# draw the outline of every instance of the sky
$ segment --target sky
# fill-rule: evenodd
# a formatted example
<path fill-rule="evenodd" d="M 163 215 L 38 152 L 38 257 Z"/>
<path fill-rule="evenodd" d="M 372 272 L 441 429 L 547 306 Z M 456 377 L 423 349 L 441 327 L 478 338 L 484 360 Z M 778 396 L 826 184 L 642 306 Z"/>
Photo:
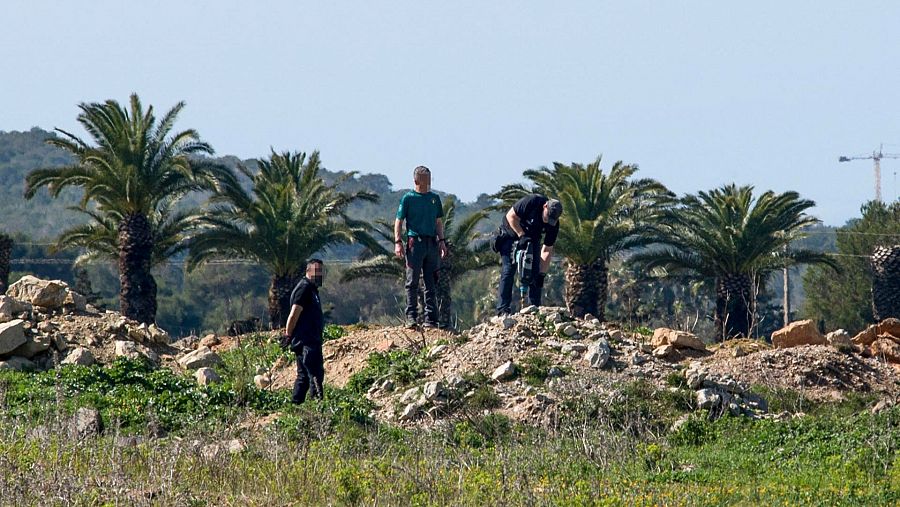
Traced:
<path fill-rule="evenodd" d="M 840 155 L 869 155 L 883 142 L 885 153 L 900 153 L 900 2 L 793 1 L 789 2 L 497 1 L 158 1 L 154 2 L 3 0 L 0 18 L 0 131 L 62 128 L 85 136 L 75 121 L 78 103 L 114 99 L 125 103 L 132 92 L 162 111 L 184 100 L 187 104 L 175 128 L 194 128 L 222 155 L 262 158 L 274 150 L 320 151 L 327 169 L 387 174 L 397 189 L 411 186 L 412 168 L 423 163 L 432 169 L 434 187 L 470 200 L 522 179 L 522 170 L 563 162 L 590 162 L 600 155 L 608 169 L 617 159 L 640 166 L 639 176 L 658 179 L 680 195 L 732 183 L 753 185 L 759 190 L 795 190 L 818 204 L 811 212 L 831 226 L 859 215 L 860 205 L 875 196 L 872 160 L 837 163 Z M 884 200 L 897 199 L 900 160 L 882 160 Z"/>

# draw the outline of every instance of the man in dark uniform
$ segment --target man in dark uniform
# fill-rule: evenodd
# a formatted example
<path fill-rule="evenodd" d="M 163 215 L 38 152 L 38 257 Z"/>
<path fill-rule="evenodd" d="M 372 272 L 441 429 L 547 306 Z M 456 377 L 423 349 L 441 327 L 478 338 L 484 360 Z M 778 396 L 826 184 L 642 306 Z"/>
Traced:
<path fill-rule="evenodd" d="M 504 216 L 500 228 L 501 233 L 497 243 L 497 249 L 501 257 L 501 267 L 497 311 L 498 315 L 509 314 L 516 273 L 515 256 L 517 251 L 527 248 L 531 249 L 533 258 L 532 271 L 533 275 L 529 287 L 528 295 L 531 305 L 540 306 L 542 289 L 559 229 L 558 220 L 563 211 L 561 203 L 557 200 L 548 198 L 539 194 L 530 194 L 517 201 Z M 543 234 L 543 246 L 540 245 Z"/>
<path fill-rule="evenodd" d="M 444 229 L 442 221 L 443 212 L 440 196 L 430 191 L 431 181 L 431 172 L 426 166 L 417 166 L 414 171 L 414 180 L 415 190 L 407 192 L 401 199 L 394 226 L 395 254 L 398 258 L 406 258 L 406 281 L 405 286 L 407 294 L 406 317 L 408 327 L 413 328 L 417 327 L 419 281 L 421 276 L 424 283 L 424 326 L 435 328 L 439 326 L 434 275 L 440 266 L 440 261 L 447 253 L 444 236 Z M 405 235 L 403 231 L 404 221 L 406 226 Z"/>
<path fill-rule="evenodd" d="M 292 395 L 292 402 L 296 404 L 304 403 L 308 390 L 313 398 L 323 399 L 324 365 L 322 347 L 322 338 L 324 327 L 324 319 L 318 292 L 324 281 L 324 265 L 322 260 L 313 258 L 307 262 L 306 275 L 295 287 L 290 297 L 291 307 L 285 330 L 285 336 L 290 338 L 290 350 L 296 354 L 297 374 Z"/>

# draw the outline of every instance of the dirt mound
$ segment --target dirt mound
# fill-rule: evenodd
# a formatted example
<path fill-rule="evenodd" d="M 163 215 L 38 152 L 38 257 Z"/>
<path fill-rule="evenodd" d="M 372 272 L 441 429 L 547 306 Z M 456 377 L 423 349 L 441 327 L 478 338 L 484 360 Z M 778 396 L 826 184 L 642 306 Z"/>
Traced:
<path fill-rule="evenodd" d="M 792 348 L 764 350 L 739 357 L 717 354 L 705 362 L 710 372 L 730 375 L 740 381 L 753 385 L 791 389 L 801 392 L 809 398 L 818 401 L 832 401 L 842 399 L 847 392 L 875 393 L 881 396 L 896 396 L 900 390 L 900 379 L 894 367 L 876 359 L 840 352 L 829 345 L 805 345 Z"/>

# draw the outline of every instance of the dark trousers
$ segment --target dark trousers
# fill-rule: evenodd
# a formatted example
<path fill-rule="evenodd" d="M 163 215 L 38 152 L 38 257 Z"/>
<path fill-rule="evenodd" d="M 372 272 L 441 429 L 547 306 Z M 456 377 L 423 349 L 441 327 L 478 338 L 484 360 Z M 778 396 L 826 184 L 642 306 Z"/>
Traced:
<path fill-rule="evenodd" d="M 499 286 L 497 310 L 497 314 L 510 313 L 513 287 L 516 281 L 517 271 L 514 257 L 516 241 L 512 237 L 501 238 L 497 244 L 501 258 L 501 269 Z M 531 241 L 533 261 L 532 268 L 532 280 L 528 288 L 528 297 L 531 305 L 540 306 L 541 304 L 544 275 L 540 273 L 540 241 Z"/>
<path fill-rule="evenodd" d="M 434 237 L 410 237 L 407 242 L 406 257 L 406 282 L 405 286 L 407 295 L 406 318 L 411 321 L 416 321 L 418 316 L 418 300 L 419 280 L 422 279 L 424 283 L 424 313 L 425 321 L 431 323 L 438 323 L 438 317 L 434 273 L 440 266 L 440 254 L 438 244 Z"/>
<path fill-rule="evenodd" d="M 297 369 L 297 376 L 294 385 L 292 396 L 292 402 L 296 404 L 300 404 L 304 402 L 307 396 L 308 391 L 313 398 L 324 399 L 324 365 L 322 349 L 322 344 L 316 344 L 304 345 L 301 352 L 296 353 Z"/>

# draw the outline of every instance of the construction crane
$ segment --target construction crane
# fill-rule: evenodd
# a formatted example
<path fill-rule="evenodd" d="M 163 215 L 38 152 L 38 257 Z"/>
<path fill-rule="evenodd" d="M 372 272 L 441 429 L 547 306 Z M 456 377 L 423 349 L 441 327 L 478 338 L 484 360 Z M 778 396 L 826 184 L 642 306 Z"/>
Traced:
<path fill-rule="evenodd" d="M 859 156 L 839 156 L 839 162 L 848 162 L 854 160 L 866 160 L 871 159 L 874 163 L 875 189 L 875 201 L 882 202 L 881 183 L 881 171 L 880 162 L 882 158 L 895 159 L 900 159 L 900 154 L 883 153 L 883 145 L 882 143 L 877 151 L 873 151 L 871 155 Z"/>

